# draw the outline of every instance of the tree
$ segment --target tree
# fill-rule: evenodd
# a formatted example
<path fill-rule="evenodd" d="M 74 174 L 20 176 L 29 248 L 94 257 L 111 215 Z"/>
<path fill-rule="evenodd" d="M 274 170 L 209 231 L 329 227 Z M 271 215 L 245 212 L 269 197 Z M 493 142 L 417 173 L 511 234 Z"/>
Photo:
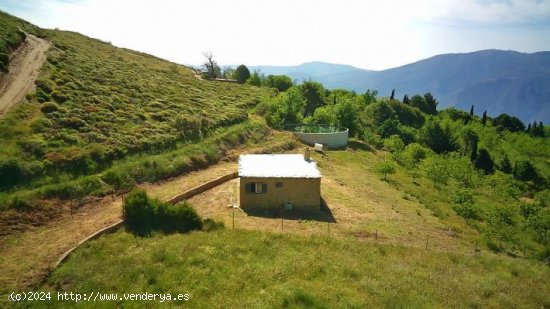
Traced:
<path fill-rule="evenodd" d="M 250 72 L 248 68 L 243 64 L 242 64 L 238 66 L 235 71 L 235 78 L 239 84 L 244 84 L 246 81 L 250 76 Z"/>
<path fill-rule="evenodd" d="M 424 113 L 433 115 L 437 114 L 437 107 L 438 103 L 436 99 L 432 96 L 432 94 L 428 92 L 423 96 L 418 95 L 414 95 L 410 100 L 410 105 L 419 109 Z"/>
<path fill-rule="evenodd" d="M 397 135 L 393 135 L 388 138 L 384 140 L 384 147 L 390 152 L 396 154 L 394 153 L 399 153 L 404 150 L 405 145 L 401 138 Z"/>
<path fill-rule="evenodd" d="M 482 126 L 485 126 L 486 125 L 487 117 L 487 110 L 485 110 L 482 117 Z"/>
<path fill-rule="evenodd" d="M 493 161 L 489 153 L 486 149 L 482 148 L 480 148 L 475 163 L 476 168 L 483 170 L 486 175 L 489 174 L 493 173 L 494 169 L 494 166 Z"/>
<path fill-rule="evenodd" d="M 337 124 L 338 122 L 336 115 L 334 111 L 334 107 L 330 105 L 326 106 L 325 106 L 317 108 L 314 113 L 313 117 L 311 117 L 312 123 L 320 124 L 333 125 Z"/>
<path fill-rule="evenodd" d="M 371 120 L 373 125 L 377 127 L 381 125 L 385 121 L 389 119 L 393 119 L 397 116 L 395 112 L 391 105 L 384 101 L 378 101 L 368 105 L 365 109 L 365 113 Z"/>
<path fill-rule="evenodd" d="M 377 131 L 379 135 L 383 138 L 387 138 L 393 135 L 397 135 L 400 133 L 399 128 L 400 122 L 396 119 L 387 119 L 378 127 Z"/>
<path fill-rule="evenodd" d="M 262 80 L 260 74 L 255 70 L 252 75 L 248 78 L 246 82 L 251 85 L 256 86 L 261 86 L 262 84 Z"/>
<path fill-rule="evenodd" d="M 429 120 L 421 129 L 419 135 L 420 142 L 424 145 L 432 149 L 437 153 L 443 153 L 452 151 L 456 150 L 456 145 L 455 140 L 451 132 L 449 127 L 442 127 L 438 122 L 434 120 Z"/>
<path fill-rule="evenodd" d="M 504 206 L 500 206 L 489 211 L 485 233 L 489 238 L 496 238 L 499 242 L 499 248 L 502 248 L 502 242 L 507 241 L 513 239 L 514 235 L 513 223 L 514 212 L 512 208 Z"/>
<path fill-rule="evenodd" d="M 283 75 L 268 75 L 266 79 L 265 84 L 268 88 L 269 87 L 275 88 L 282 92 L 288 90 L 293 85 L 292 81 L 289 76 Z"/>
<path fill-rule="evenodd" d="M 410 105 L 410 100 L 407 94 L 405 94 L 402 101 L 403 103 L 408 105 L 409 103 Z"/>
<path fill-rule="evenodd" d="M 447 168 L 447 163 L 444 157 L 440 155 L 433 155 L 428 157 L 422 161 L 422 167 L 427 177 L 433 181 L 434 187 L 438 188 L 439 184 L 446 184 L 450 176 L 448 166 Z"/>
<path fill-rule="evenodd" d="M 312 116 L 316 108 L 324 105 L 325 90 L 322 84 L 315 82 L 309 81 L 303 83 L 299 86 L 306 101 L 306 105 L 305 109 L 304 116 Z"/>
<path fill-rule="evenodd" d="M 500 161 L 499 168 L 502 172 L 509 174 L 512 173 L 513 169 L 511 165 L 511 163 L 507 155 L 504 153 Z"/>
<path fill-rule="evenodd" d="M 357 129 L 357 111 L 352 101 L 346 98 L 340 102 L 335 106 L 335 112 L 337 121 L 339 125 L 345 127 L 349 129 L 349 136 L 355 136 Z"/>
<path fill-rule="evenodd" d="M 541 208 L 538 208 L 536 212 L 527 218 L 527 226 L 531 227 L 536 233 L 538 238 L 542 243 L 547 240 L 550 229 L 550 207 L 545 207 Z"/>
<path fill-rule="evenodd" d="M 472 189 L 457 188 L 454 192 L 452 197 L 454 204 L 453 208 L 457 214 L 466 219 L 478 219 L 479 217 L 478 210 L 475 206 L 475 201 Z"/>
<path fill-rule="evenodd" d="M 283 128 L 285 124 L 298 124 L 302 123 L 303 117 L 303 112 L 306 102 L 299 88 L 293 87 L 287 91 L 271 99 L 268 104 L 268 112 L 266 115 L 266 119 L 269 125 L 279 128 Z"/>
<path fill-rule="evenodd" d="M 463 148 L 463 155 L 468 155 L 466 154 L 470 153 L 470 155 L 475 147 L 477 152 L 477 144 L 479 140 L 479 138 L 476 132 L 470 128 L 466 126 L 462 131 L 460 136 Z"/>
<path fill-rule="evenodd" d="M 525 130 L 525 126 L 521 120 L 518 118 L 504 113 L 493 119 L 493 125 L 497 127 L 497 129 L 501 131 L 503 130 L 507 130 L 511 132 L 521 132 Z"/>
<path fill-rule="evenodd" d="M 234 79 L 235 77 L 235 69 L 232 68 L 228 66 L 226 67 L 224 67 L 223 70 L 222 77 L 225 79 Z"/>
<path fill-rule="evenodd" d="M 437 107 L 438 103 L 436 99 L 432 96 L 432 94 L 428 92 L 424 96 L 424 100 L 426 108 L 425 112 L 428 114 L 436 115 L 437 113 Z"/>
<path fill-rule="evenodd" d="M 516 164 L 514 170 L 514 177 L 517 179 L 525 181 L 534 181 L 538 179 L 539 175 L 534 166 L 530 161 L 526 160 L 524 161 L 516 162 Z"/>
<path fill-rule="evenodd" d="M 474 116 L 474 105 L 472 105 L 470 111 L 470 116 Z"/>
<path fill-rule="evenodd" d="M 394 174 L 396 170 L 393 164 L 387 161 L 385 161 L 377 165 L 376 170 L 376 171 L 384 176 L 384 180 L 386 181 L 387 179 L 387 175 L 390 174 Z"/>
<path fill-rule="evenodd" d="M 370 104 L 376 102 L 376 98 L 378 94 L 378 91 L 376 90 L 368 90 L 362 95 L 361 95 L 363 102 L 365 106 Z"/>
<path fill-rule="evenodd" d="M 390 96 L 390 100 L 394 100 L 395 93 L 395 89 L 393 89 Z"/>
<path fill-rule="evenodd" d="M 529 134 L 531 133 L 531 123 L 529 123 L 527 127 L 525 132 Z"/>
<path fill-rule="evenodd" d="M 215 60 L 213 54 L 210 52 L 206 52 L 202 55 L 206 58 L 206 62 L 203 65 L 205 68 L 207 72 L 208 78 L 212 79 L 219 78 L 221 75 L 221 70 L 219 66 Z"/>
<path fill-rule="evenodd" d="M 530 135 L 534 137 L 544 137 L 544 126 L 541 120 L 538 125 L 536 121 L 534 121 L 532 126 L 531 129 Z"/>
<path fill-rule="evenodd" d="M 477 142 L 472 145 L 473 146 L 471 150 L 470 156 L 470 160 L 471 162 L 475 162 L 477 160 L 478 154 L 478 144 Z"/>

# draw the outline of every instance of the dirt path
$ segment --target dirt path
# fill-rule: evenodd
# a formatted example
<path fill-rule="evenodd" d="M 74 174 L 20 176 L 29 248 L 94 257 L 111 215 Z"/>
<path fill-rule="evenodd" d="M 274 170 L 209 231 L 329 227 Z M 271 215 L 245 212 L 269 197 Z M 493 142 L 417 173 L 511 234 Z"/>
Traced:
<path fill-rule="evenodd" d="M 17 50 L 16 54 L 11 60 L 9 67 L 9 73 L 5 74 L 0 80 L 0 116 L 6 112 L 12 106 L 20 102 L 25 96 L 28 93 L 34 89 L 34 82 L 39 73 L 39 70 L 46 59 L 46 52 L 50 46 L 49 42 L 43 39 L 27 34 L 26 40 L 21 47 Z"/>
<path fill-rule="evenodd" d="M 74 246 L 81 240 L 98 230 L 114 223 L 121 218 L 122 197 L 114 197 L 110 196 L 92 205 L 85 206 L 72 216 L 68 216 L 44 226 L 15 235 L 11 235 L 0 239 L 0 295 L 12 290 L 27 288 L 39 282 L 62 254 Z M 209 180 L 214 179 L 235 170 L 237 166 L 235 162 L 224 162 L 203 170 L 189 173 L 189 174 L 156 184 L 148 184 L 143 186 L 151 196 L 166 199 L 196 186 Z"/>

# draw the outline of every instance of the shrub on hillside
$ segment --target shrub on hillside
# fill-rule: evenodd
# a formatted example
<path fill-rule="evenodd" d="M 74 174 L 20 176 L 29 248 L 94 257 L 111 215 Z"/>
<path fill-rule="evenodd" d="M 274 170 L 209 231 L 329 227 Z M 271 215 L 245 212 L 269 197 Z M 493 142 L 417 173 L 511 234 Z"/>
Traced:
<path fill-rule="evenodd" d="M 192 230 L 197 230 L 202 228 L 202 220 L 191 206 L 185 202 L 175 205 L 171 205 L 158 200 L 149 198 L 144 190 L 139 189 L 130 192 L 124 201 L 123 211 L 127 226 L 133 231 L 141 235 L 148 235 L 154 230 L 159 230 L 166 233 L 179 232 L 188 232 Z"/>
<path fill-rule="evenodd" d="M 8 67 L 9 62 L 10 58 L 9 60 L 9 55 L 8 55 L 4 53 L 0 53 L 0 64 L 4 66 L 4 67 Z"/>
<path fill-rule="evenodd" d="M 59 103 L 63 103 L 68 100 L 68 97 L 66 95 L 59 91 L 55 90 L 56 91 L 51 92 L 51 96 L 55 101 Z"/>
<path fill-rule="evenodd" d="M 156 206 L 156 212 L 154 215 L 156 227 L 166 233 L 179 232 L 184 233 L 193 230 L 197 230 L 202 228 L 202 223 L 201 219 L 193 208 L 185 202 L 176 205 L 172 205 L 165 203 L 158 203 Z"/>
<path fill-rule="evenodd" d="M 46 102 L 41 105 L 40 109 L 44 114 L 48 114 L 59 110 L 59 105 L 53 102 Z"/>

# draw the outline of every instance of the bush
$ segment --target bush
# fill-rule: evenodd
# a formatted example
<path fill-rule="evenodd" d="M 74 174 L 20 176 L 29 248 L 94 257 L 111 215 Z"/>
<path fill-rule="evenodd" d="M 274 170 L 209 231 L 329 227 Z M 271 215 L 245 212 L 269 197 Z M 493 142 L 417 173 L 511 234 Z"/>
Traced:
<path fill-rule="evenodd" d="M 156 219 L 155 226 L 159 229 L 166 233 L 179 232 L 184 233 L 193 230 L 198 230 L 202 228 L 202 221 L 194 209 L 188 204 L 186 202 L 175 205 L 171 205 L 166 203 L 157 203 L 156 208 L 156 212 L 153 217 Z"/>
<path fill-rule="evenodd" d="M 225 227 L 223 222 L 219 222 L 214 220 L 210 218 L 207 218 L 203 220 L 202 225 L 202 229 L 205 231 L 211 231 L 220 229 L 224 229 Z"/>
<path fill-rule="evenodd" d="M 59 110 L 59 105 L 53 102 L 46 102 L 41 105 L 40 109 L 44 114 L 48 114 Z"/>
<path fill-rule="evenodd" d="M 48 93 L 48 94 L 52 92 L 53 85 L 52 84 L 49 80 L 39 79 L 35 81 L 35 86 L 36 84 L 37 89 L 40 89 L 46 93 Z"/>
<path fill-rule="evenodd" d="M 32 176 L 32 172 L 27 163 L 14 158 L 9 158 L 7 159 L 0 159 L 0 188 L 10 188 L 24 181 Z"/>
<path fill-rule="evenodd" d="M 68 100 L 68 97 L 64 94 L 61 92 L 56 90 L 56 91 L 51 92 L 51 96 L 55 101 L 59 103 L 63 103 Z"/>
<path fill-rule="evenodd" d="M 0 53 L 0 65 L 2 65 L 7 68 L 9 64 L 9 55 L 8 55 L 4 53 Z"/>
<path fill-rule="evenodd" d="M 35 92 L 35 95 L 38 102 L 42 103 L 46 102 L 50 100 L 50 95 L 42 90 L 43 89 L 37 88 Z"/>
<path fill-rule="evenodd" d="M 125 198 L 123 209 L 125 222 L 131 230 L 141 235 L 149 235 L 152 230 L 160 230 L 166 233 L 179 232 L 185 233 L 194 230 L 198 230 L 203 227 L 203 223 L 201 219 L 192 207 L 185 202 L 176 205 L 172 205 L 162 202 L 157 199 L 150 199 L 144 190 L 139 189 L 133 191 Z"/>
<path fill-rule="evenodd" d="M 130 229 L 141 234 L 149 234 L 153 226 L 153 215 L 155 212 L 156 201 L 150 200 L 144 190 L 134 190 L 124 199 L 123 214 L 126 223 Z"/>

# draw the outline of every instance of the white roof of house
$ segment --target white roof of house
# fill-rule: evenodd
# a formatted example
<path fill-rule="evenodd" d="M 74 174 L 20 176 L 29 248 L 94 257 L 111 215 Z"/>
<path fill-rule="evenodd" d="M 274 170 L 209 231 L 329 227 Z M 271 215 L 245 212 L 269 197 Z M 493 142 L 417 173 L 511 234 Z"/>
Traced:
<path fill-rule="evenodd" d="M 321 175 L 317 167 L 316 161 L 311 160 L 307 162 L 302 154 L 249 154 L 247 155 L 240 155 L 239 160 L 239 167 L 238 171 L 240 177 L 259 177 L 290 178 L 320 178 Z"/>

